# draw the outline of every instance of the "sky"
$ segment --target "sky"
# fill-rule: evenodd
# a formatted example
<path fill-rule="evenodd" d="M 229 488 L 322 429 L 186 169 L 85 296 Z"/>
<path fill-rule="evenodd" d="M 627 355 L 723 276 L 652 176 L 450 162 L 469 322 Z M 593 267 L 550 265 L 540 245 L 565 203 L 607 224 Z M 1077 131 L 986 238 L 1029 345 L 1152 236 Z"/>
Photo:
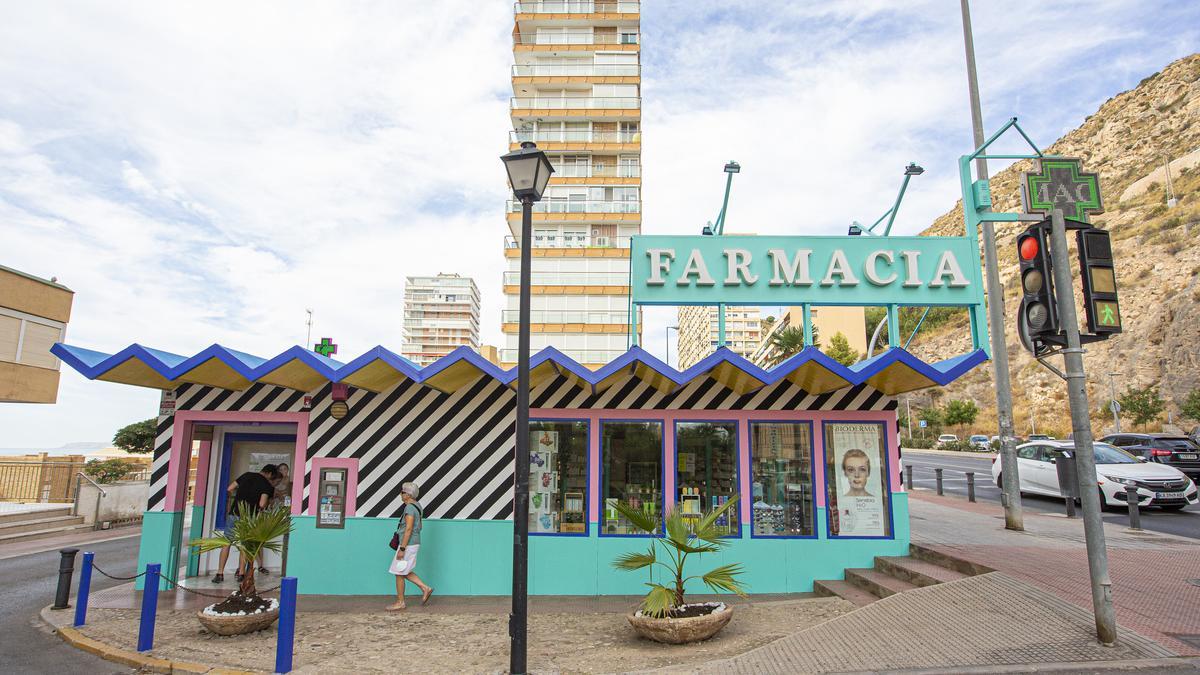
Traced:
<path fill-rule="evenodd" d="M 65 284 L 76 292 L 67 343 L 112 353 L 134 342 L 187 355 L 214 343 L 266 357 L 305 340 L 306 307 L 314 310 L 314 336 L 332 336 L 346 361 L 378 344 L 400 351 L 404 276 L 456 272 L 474 277 L 482 290 L 482 342 L 499 345 L 506 187 L 499 156 L 508 149 L 512 8 L 509 0 L 440 0 L 436 2 L 3 2 L 0 6 L 0 263 Z M 744 167 L 734 182 L 726 231 L 766 234 L 842 234 L 853 219 L 870 223 L 890 206 L 909 160 L 927 169 L 910 185 L 894 231 L 916 234 L 958 199 L 955 157 L 972 150 L 960 12 L 953 0 L 647 0 L 642 10 L 644 232 L 694 233 L 719 210 L 727 159 Z M 1139 0 L 975 2 L 973 18 L 985 127 L 993 130 L 1014 115 L 1043 147 L 1077 126 L 1102 103 L 1200 45 L 1200 4 Z M 87 380 L 64 366 L 57 405 L 0 405 L 0 448 L 48 448 L 71 442 L 108 440 L 119 426 L 155 415 L 158 391 Z M 672 309 L 647 310 L 644 347 L 662 356 Z"/>

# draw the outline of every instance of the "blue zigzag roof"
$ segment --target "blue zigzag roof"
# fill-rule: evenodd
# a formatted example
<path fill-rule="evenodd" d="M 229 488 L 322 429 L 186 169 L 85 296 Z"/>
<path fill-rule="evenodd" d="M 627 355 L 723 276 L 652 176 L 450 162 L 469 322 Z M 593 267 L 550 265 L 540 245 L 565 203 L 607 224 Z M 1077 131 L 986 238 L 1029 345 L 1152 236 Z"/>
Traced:
<path fill-rule="evenodd" d="M 87 378 L 155 388 L 171 388 L 187 382 L 232 389 L 243 389 L 258 381 L 308 392 L 329 381 L 381 392 L 405 378 L 449 393 L 485 375 L 515 388 L 517 368 L 502 369 L 467 347 L 460 347 L 425 368 L 379 345 L 346 364 L 295 345 L 273 357 L 263 358 L 215 344 L 189 357 L 133 344 L 113 354 L 58 343 L 50 351 Z M 902 349 L 894 348 L 847 368 L 812 346 L 770 368 L 762 368 L 724 347 L 682 372 L 636 346 L 597 370 L 588 369 L 551 346 L 531 355 L 530 370 L 535 385 L 550 377 L 565 376 L 600 392 L 632 373 L 665 392 L 680 388 L 698 378 L 711 377 L 743 393 L 789 379 L 814 394 L 867 382 L 889 396 L 926 387 L 946 385 L 988 358 L 983 350 L 978 350 L 931 364 Z"/>

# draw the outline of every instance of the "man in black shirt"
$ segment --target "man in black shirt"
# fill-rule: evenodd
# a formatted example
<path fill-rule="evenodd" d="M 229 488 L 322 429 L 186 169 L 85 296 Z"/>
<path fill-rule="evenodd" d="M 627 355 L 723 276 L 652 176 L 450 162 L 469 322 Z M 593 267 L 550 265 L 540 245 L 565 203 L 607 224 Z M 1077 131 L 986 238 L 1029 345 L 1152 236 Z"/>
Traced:
<path fill-rule="evenodd" d="M 251 515 L 265 508 L 274 495 L 274 488 L 269 481 L 277 475 L 277 466 L 268 463 L 258 472 L 246 472 L 226 487 L 229 498 L 230 512 L 226 518 L 226 531 L 232 531 L 240 514 Z M 223 572 L 226 566 L 230 551 L 230 547 L 223 547 L 219 555 L 219 569 L 212 582 L 218 584 L 224 581 Z M 239 559 L 237 576 L 239 580 L 254 561 L 246 561 L 239 552 Z"/>

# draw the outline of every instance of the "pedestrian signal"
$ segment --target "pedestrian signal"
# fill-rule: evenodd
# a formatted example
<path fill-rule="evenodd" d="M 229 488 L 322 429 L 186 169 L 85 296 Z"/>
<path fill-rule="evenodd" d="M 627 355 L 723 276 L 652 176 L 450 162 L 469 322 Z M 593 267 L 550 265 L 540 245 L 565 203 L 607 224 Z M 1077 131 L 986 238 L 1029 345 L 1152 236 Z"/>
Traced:
<path fill-rule="evenodd" d="M 1121 317 L 1117 293 L 1110 235 L 1107 231 L 1095 228 L 1076 231 L 1079 255 L 1085 311 L 1089 331 L 1098 334 L 1108 334 L 1122 332 Z"/>

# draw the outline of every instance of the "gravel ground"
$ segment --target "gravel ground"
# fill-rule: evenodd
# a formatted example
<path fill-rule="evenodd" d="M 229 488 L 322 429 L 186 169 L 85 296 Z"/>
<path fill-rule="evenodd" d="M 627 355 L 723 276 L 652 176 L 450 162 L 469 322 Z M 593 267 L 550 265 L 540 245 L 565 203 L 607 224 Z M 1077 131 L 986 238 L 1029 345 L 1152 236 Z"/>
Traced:
<path fill-rule="evenodd" d="M 306 613 L 298 616 L 295 670 L 302 673 L 347 673 L 370 672 L 411 673 L 493 673 L 506 671 L 508 663 L 507 617 L 501 614 L 423 613 L 414 608 L 405 613 Z M 736 607 L 732 622 L 716 637 L 703 643 L 683 646 L 663 645 L 638 638 L 621 613 L 536 614 L 530 615 L 529 664 L 534 672 L 619 672 L 684 665 L 733 656 L 851 611 L 855 606 L 836 597 L 754 603 Z M 275 629 L 248 635 L 222 638 L 205 632 L 192 612 L 159 612 L 153 656 L 266 671 L 274 670 Z M 136 647 L 138 613 L 134 610 L 100 609 L 90 611 L 86 635 L 131 651 Z"/>

